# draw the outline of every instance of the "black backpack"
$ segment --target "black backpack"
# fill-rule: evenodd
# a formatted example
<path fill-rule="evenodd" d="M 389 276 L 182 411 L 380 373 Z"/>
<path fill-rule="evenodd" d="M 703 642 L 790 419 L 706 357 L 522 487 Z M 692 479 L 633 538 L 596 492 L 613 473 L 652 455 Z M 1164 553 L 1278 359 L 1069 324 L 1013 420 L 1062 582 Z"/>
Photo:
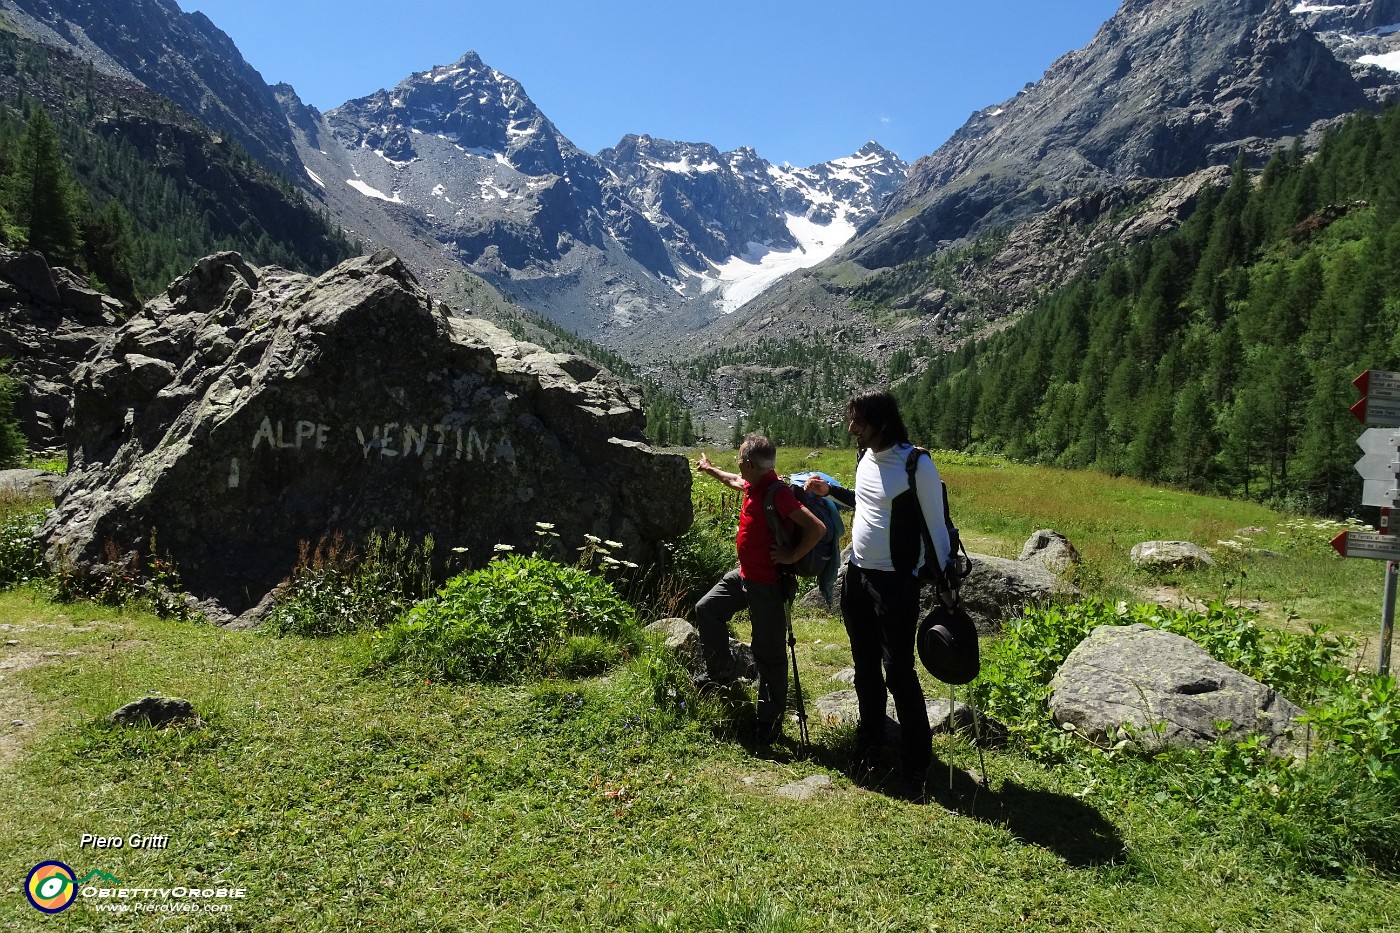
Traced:
<path fill-rule="evenodd" d="M 919 572 L 920 583 L 931 584 L 941 589 L 956 591 L 973 570 L 972 561 L 961 541 L 959 531 L 952 521 L 946 482 L 942 482 L 944 519 L 949 539 L 950 559 L 946 568 L 936 567 L 937 560 L 930 533 L 923 519 L 923 511 L 919 509 L 926 559 Z M 909 487 L 917 499 L 915 480 L 918 458 L 922 456 L 931 456 L 928 450 L 914 446 L 908 454 L 906 465 Z"/>
<path fill-rule="evenodd" d="M 804 506 L 821 520 L 825 526 L 825 533 L 819 542 L 793 565 L 785 565 L 799 577 L 820 577 L 830 562 L 836 559 L 838 543 L 845 528 L 834 503 L 809 491 L 799 484 L 787 483 L 800 505 Z M 780 546 L 787 547 L 792 544 L 792 536 L 786 527 L 786 523 L 777 512 L 774 502 L 781 480 L 770 485 L 764 498 L 764 509 L 770 531 Z"/>

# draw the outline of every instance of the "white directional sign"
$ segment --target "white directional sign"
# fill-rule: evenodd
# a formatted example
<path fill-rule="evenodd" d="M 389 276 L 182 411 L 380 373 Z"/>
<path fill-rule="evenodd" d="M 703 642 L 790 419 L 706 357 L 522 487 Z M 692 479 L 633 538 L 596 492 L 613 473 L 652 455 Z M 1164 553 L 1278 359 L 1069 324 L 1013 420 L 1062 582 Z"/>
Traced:
<path fill-rule="evenodd" d="M 1355 469 L 1364 479 L 1362 505 L 1390 508 L 1400 506 L 1400 483 L 1397 479 L 1397 474 L 1400 470 L 1400 432 L 1383 428 L 1370 428 L 1355 441 L 1365 454 L 1355 463 Z"/>
<path fill-rule="evenodd" d="M 1353 384 L 1365 395 L 1380 399 L 1395 399 L 1400 400 L 1400 373 L 1376 370 L 1367 370 L 1353 380 Z"/>
<path fill-rule="evenodd" d="M 1400 560 L 1400 536 L 1354 531 L 1347 531 L 1339 534 L 1331 541 L 1331 545 L 1345 558 L 1363 558 L 1393 561 Z"/>
<path fill-rule="evenodd" d="M 1400 373 L 1368 369 L 1353 380 L 1353 384 L 1362 392 L 1364 397 L 1351 408 L 1353 415 L 1363 424 L 1373 427 L 1400 427 Z"/>

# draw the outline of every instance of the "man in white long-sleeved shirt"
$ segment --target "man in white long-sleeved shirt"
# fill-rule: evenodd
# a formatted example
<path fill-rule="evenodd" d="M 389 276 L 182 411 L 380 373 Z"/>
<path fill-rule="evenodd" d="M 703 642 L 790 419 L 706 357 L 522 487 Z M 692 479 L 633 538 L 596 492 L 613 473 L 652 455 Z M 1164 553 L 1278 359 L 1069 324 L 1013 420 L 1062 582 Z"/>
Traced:
<path fill-rule="evenodd" d="M 951 551 L 945 525 L 941 477 L 930 457 L 918 457 L 912 491 L 906 464 L 912 447 L 895 399 L 886 391 L 868 391 L 847 402 L 848 429 L 861 446 L 854 491 L 834 487 L 817 477 L 808 481 L 807 488 L 818 495 L 830 495 L 855 508 L 850 558 L 840 596 L 843 618 L 851 644 L 860 717 L 853 772 L 868 771 L 874 764 L 885 719 L 886 689 L 894 699 L 901 727 L 902 792 L 911 799 L 923 800 L 925 775 L 931 760 L 931 732 L 921 686 L 914 665 L 919 603 L 918 569 L 929 559 L 945 568 Z M 926 523 L 935 554 L 925 555 L 924 538 Z"/>

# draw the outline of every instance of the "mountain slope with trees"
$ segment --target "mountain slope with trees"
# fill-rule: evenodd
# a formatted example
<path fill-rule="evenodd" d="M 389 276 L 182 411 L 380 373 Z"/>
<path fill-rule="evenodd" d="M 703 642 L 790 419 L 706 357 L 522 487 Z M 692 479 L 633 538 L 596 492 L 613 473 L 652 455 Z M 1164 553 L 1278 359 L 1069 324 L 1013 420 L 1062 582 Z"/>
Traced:
<path fill-rule="evenodd" d="M 945 448 L 1002 452 L 1014 458 L 1164 481 L 1337 515 L 1358 511 L 1361 481 L 1353 469 L 1360 427 L 1348 411 L 1358 396 L 1350 381 L 1363 370 L 1400 367 L 1400 109 L 1390 108 L 1377 117 L 1362 113 L 1328 134 L 1315 158 L 1305 159 L 1297 147 L 1276 153 L 1257 177 L 1237 162 L 1228 188 L 1205 191 L 1194 214 L 1176 231 L 1104 257 L 1010 329 L 943 358 L 900 388 L 915 435 Z"/>
<path fill-rule="evenodd" d="M 359 252 L 330 219 L 284 179 L 264 169 L 228 137 L 213 134 L 171 102 L 138 85 L 105 75 L 74 55 L 0 30 L 0 175 L 7 180 L 0 203 L 9 244 L 38 248 L 55 264 L 72 266 L 129 304 L 161 290 L 199 258 L 220 250 L 237 250 L 255 264 L 276 264 L 300 271 L 319 272 Z"/>

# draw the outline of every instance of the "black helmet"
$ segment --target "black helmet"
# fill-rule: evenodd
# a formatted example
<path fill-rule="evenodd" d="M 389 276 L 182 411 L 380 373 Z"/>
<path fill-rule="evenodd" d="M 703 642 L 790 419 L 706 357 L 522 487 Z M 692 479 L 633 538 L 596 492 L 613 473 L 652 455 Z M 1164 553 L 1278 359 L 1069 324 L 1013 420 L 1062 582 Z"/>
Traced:
<path fill-rule="evenodd" d="M 974 622 L 961 603 L 950 608 L 939 603 L 920 621 L 915 642 L 921 662 L 934 677 L 945 683 L 956 685 L 968 684 L 978 675 L 980 668 L 977 631 Z"/>

